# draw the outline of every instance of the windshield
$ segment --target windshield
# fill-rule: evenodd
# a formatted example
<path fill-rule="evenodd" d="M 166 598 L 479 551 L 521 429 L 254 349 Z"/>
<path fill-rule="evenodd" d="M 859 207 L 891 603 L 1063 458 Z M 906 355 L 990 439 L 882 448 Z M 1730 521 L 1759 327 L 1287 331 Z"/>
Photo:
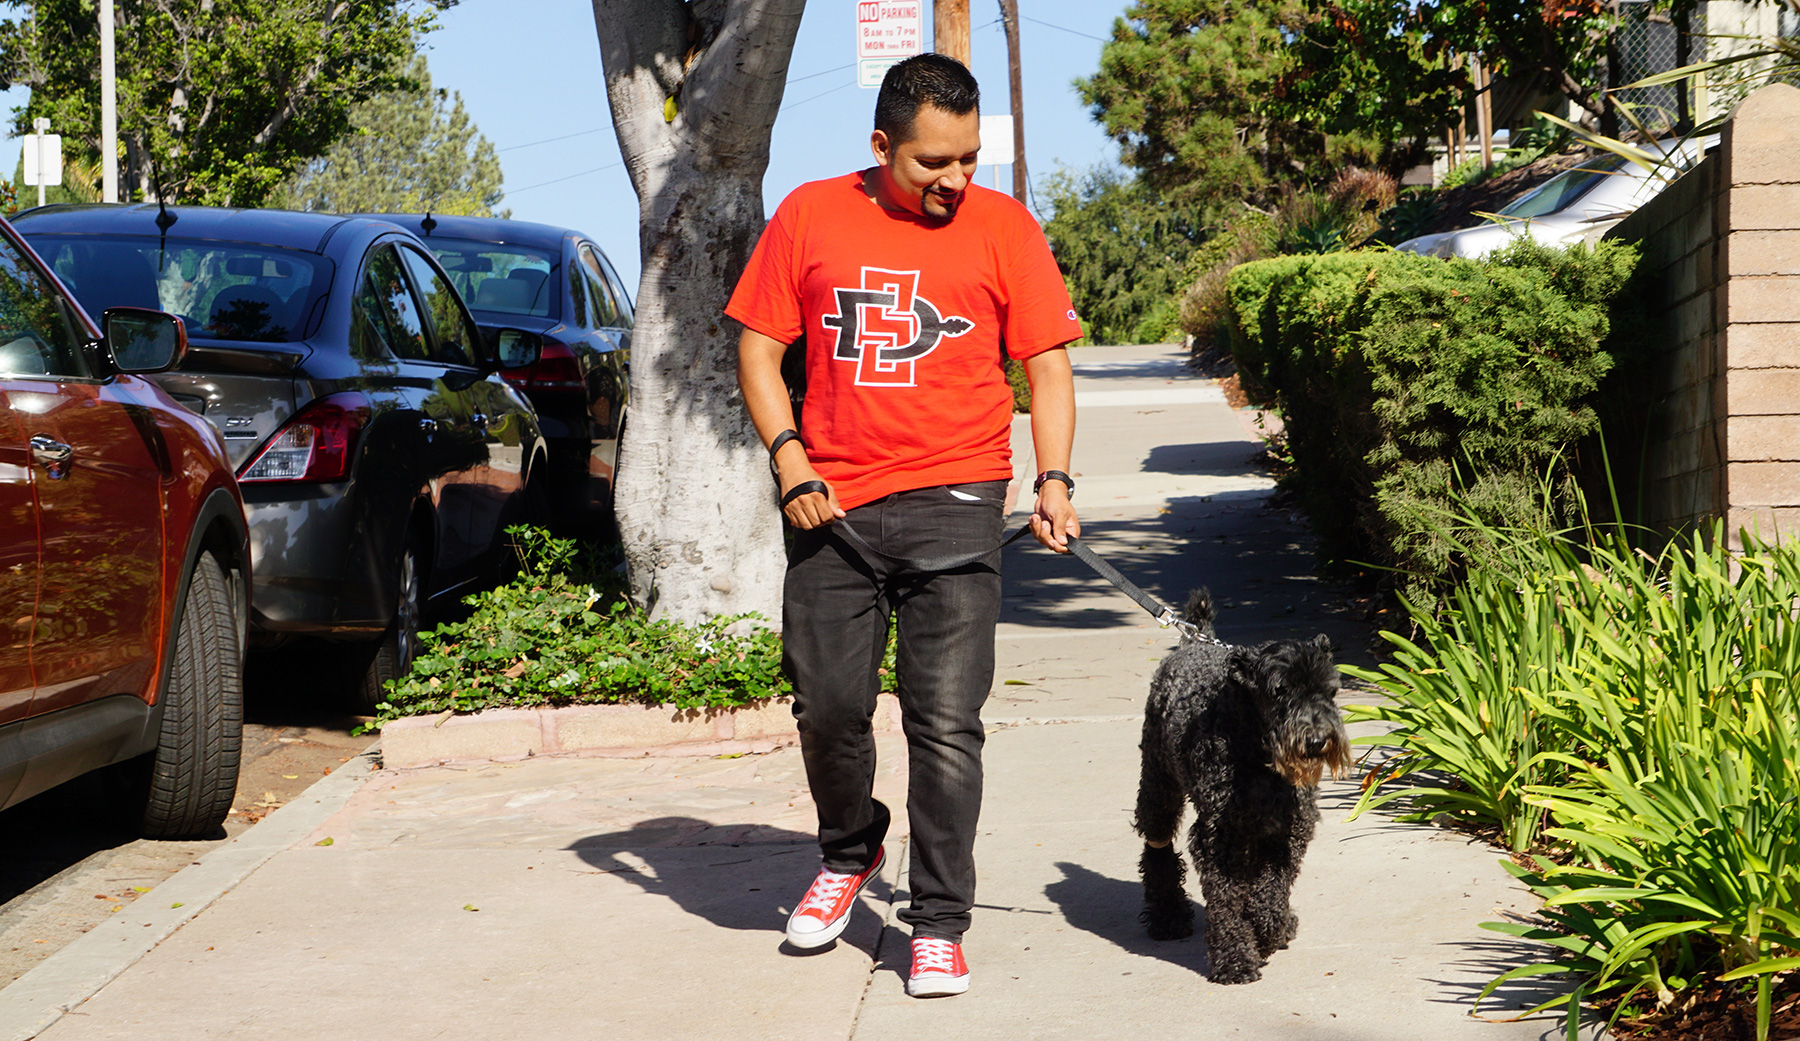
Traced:
<path fill-rule="evenodd" d="M 1540 217 L 1563 210 L 1600 184 L 1603 179 L 1615 176 L 1628 176 L 1617 172 L 1629 162 L 1621 156 L 1607 156 L 1585 162 L 1550 179 L 1498 211 L 1499 215 L 1520 219 Z"/>
<path fill-rule="evenodd" d="M 319 255 L 262 246 L 171 238 L 26 236 L 91 315 L 100 315 L 105 309 L 118 306 L 144 307 L 172 312 L 183 319 L 191 337 L 254 342 L 291 342 L 303 339 L 318 300 L 329 290 L 334 265 Z"/>
<path fill-rule="evenodd" d="M 501 244 L 437 237 L 427 240 L 460 294 L 473 310 L 512 315 L 524 315 L 556 319 L 560 317 L 555 280 L 550 277 L 558 266 L 560 257 L 554 252 L 521 245 Z"/>

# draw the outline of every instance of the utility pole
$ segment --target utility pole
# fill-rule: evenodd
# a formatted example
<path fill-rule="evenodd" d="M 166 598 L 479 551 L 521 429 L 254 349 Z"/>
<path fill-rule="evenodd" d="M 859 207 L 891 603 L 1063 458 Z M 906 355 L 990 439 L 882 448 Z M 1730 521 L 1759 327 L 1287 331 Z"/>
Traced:
<path fill-rule="evenodd" d="M 957 60 L 966 66 L 972 66 L 970 35 L 970 22 L 968 0 L 934 0 L 934 51 Z"/>
<path fill-rule="evenodd" d="M 1492 144 L 1494 127 L 1493 126 L 1491 84 L 1492 86 L 1491 69 L 1478 55 L 1471 62 L 1476 96 L 1476 119 L 1484 172 L 1491 171 L 1493 165 Z"/>
<path fill-rule="evenodd" d="M 33 120 L 36 136 L 35 145 L 36 167 L 34 174 L 37 191 L 37 206 L 41 208 L 46 204 L 46 184 L 48 169 L 50 165 L 48 135 L 51 122 L 48 118 L 38 117 Z"/>
<path fill-rule="evenodd" d="M 1022 204 L 1027 200 L 1028 182 L 1025 153 L 1024 111 L 1020 51 L 1020 27 L 1016 0 L 999 0 L 1007 43 L 1009 71 L 1009 93 L 1013 123 L 1014 152 L 1012 168 L 1013 176 L 1013 197 Z"/>
<path fill-rule="evenodd" d="M 106 203 L 118 203 L 117 121 L 114 35 L 113 0 L 98 0 L 98 10 L 100 47 L 101 115 L 101 139 L 102 201 Z"/>

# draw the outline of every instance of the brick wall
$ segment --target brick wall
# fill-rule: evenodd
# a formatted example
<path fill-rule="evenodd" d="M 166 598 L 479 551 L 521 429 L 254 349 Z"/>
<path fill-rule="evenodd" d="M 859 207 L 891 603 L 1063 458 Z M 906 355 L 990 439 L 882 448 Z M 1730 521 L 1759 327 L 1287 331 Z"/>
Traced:
<path fill-rule="evenodd" d="M 1659 330 L 1651 377 L 1654 402 L 1643 493 L 1648 522 L 1667 529 L 1723 517 L 1732 533 L 1745 526 L 1790 538 L 1800 531 L 1800 89 L 1779 84 L 1757 91 L 1739 106 L 1714 153 L 1694 170 L 1610 232 L 1608 237 L 1640 242 L 1654 302 L 1651 327 Z"/>

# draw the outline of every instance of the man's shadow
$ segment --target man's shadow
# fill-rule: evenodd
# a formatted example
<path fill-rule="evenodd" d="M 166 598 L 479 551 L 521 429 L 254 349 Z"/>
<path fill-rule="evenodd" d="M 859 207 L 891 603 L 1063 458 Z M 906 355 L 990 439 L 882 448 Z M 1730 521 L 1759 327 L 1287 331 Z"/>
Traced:
<path fill-rule="evenodd" d="M 1058 862 L 1057 866 L 1065 875 L 1064 880 L 1046 885 L 1045 896 L 1059 906 L 1067 924 L 1105 939 L 1133 954 L 1158 958 L 1204 976 L 1210 969 L 1204 936 L 1207 924 L 1205 908 L 1195 904 L 1194 935 L 1177 941 L 1151 940 L 1138 918 L 1143 899 L 1142 886 L 1137 879 L 1117 880 L 1072 863 Z"/>
<path fill-rule="evenodd" d="M 720 825 L 690 817 L 662 817 L 639 822 L 627 830 L 585 836 L 568 846 L 585 864 L 667 898 L 684 911 L 722 928 L 785 933 L 787 917 L 818 871 L 818 848 L 815 836 L 763 825 Z M 882 924 L 879 915 L 859 903 L 840 942 L 856 946 L 873 959 Z M 879 876 L 863 891 L 864 897 L 884 905 L 893 899 L 892 886 Z M 835 944 L 804 952 L 783 943 L 782 952 L 794 955 L 815 955 L 831 950 Z"/>

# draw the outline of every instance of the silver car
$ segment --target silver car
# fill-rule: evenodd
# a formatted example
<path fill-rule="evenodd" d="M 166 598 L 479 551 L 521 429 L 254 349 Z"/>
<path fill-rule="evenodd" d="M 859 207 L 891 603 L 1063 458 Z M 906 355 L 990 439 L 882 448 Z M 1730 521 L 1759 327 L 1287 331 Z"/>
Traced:
<path fill-rule="evenodd" d="M 1394 248 L 1429 256 L 1479 258 L 1505 246 L 1518 237 L 1527 235 L 1543 244 L 1563 246 L 1582 241 L 1591 242 L 1663 190 L 1718 142 L 1717 134 L 1692 140 L 1664 139 L 1642 149 L 1664 159 L 1652 170 L 1616 154 L 1606 154 L 1586 161 L 1555 176 L 1514 199 L 1482 223 L 1456 230 L 1409 239 Z"/>

